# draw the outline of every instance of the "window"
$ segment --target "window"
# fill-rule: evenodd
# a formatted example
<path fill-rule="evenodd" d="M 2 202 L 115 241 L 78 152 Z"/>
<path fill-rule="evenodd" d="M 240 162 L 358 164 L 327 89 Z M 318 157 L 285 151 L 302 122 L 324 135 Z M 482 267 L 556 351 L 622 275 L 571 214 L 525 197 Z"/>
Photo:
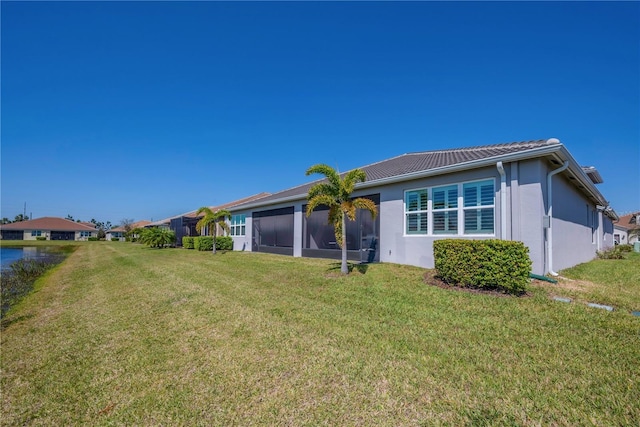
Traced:
<path fill-rule="evenodd" d="M 437 187 L 433 189 L 433 234 L 457 234 L 458 226 L 458 185 L 452 185 L 444 187 Z"/>
<path fill-rule="evenodd" d="M 246 230 L 246 215 L 242 214 L 237 215 L 233 215 L 231 219 L 231 224 L 230 228 L 231 236 L 245 236 Z"/>
<path fill-rule="evenodd" d="M 405 234 L 410 235 L 475 234 L 489 235 L 494 234 L 495 212 L 495 187 L 493 178 L 488 180 L 469 182 L 423 189 L 409 190 L 405 192 Z"/>
<path fill-rule="evenodd" d="M 92 236 L 92 232 L 90 231 L 81 231 L 80 233 L 80 237 L 90 237 Z"/>
<path fill-rule="evenodd" d="M 31 232 L 31 236 L 36 237 L 40 237 L 42 234 L 42 230 L 32 230 Z"/>
<path fill-rule="evenodd" d="M 418 189 L 420 190 L 407 191 L 405 194 L 405 208 L 406 234 L 427 234 L 428 218 L 428 189 Z"/>
<path fill-rule="evenodd" d="M 464 209 L 464 234 L 492 234 L 494 231 L 494 201 L 495 195 L 493 181 L 488 179 L 487 181 L 468 183 L 463 184 Z"/>

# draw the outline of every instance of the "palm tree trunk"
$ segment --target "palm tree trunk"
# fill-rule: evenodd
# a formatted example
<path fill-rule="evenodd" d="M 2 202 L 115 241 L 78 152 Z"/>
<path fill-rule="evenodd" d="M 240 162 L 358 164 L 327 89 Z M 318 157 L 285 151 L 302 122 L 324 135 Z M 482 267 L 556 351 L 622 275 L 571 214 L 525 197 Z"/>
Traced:
<path fill-rule="evenodd" d="M 342 219 L 342 252 L 341 273 L 347 275 L 348 274 L 347 257 L 347 253 L 346 230 L 346 222 L 345 215 L 343 212 Z"/>
<path fill-rule="evenodd" d="M 212 234 L 213 243 L 212 248 L 212 253 L 215 254 L 216 254 L 216 240 L 217 228 L 217 224 L 214 223 L 213 225 Z"/>

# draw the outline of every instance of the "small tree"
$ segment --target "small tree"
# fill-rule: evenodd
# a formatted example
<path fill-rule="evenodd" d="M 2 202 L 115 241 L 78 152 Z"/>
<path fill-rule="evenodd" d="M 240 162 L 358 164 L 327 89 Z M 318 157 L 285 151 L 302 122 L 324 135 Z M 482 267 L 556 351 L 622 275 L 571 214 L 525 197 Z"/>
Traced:
<path fill-rule="evenodd" d="M 357 209 L 365 209 L 369 211 L 374 219 L 377 215 L 377 209 L 375 204 L 372 200 L 365 198 L 352 199 L 351 195 L 354 190 L 355 184 L 366 180 L 366 173 L 360 169 L 355 169 L 346 173 L 342 179 L 336 170 L 325 164 L 318 164 L 309 168 L 306 172 L 306 176 L 317 173 L 324 175 L 328 179 L 311 187 L 308 193 L 308 202 L 306 216 L 309 217 L 315 208 L 322 205 L 329 206 L 328 222 L 333 225 L 337 242 L 342 250 L 341 273 L 348 274 L 347 257 L 346 224 L 346 219 L 355 221 Z"/>
<path fill-rule="evenodd" d="M 222 228 L 224 232 L 228 233 L 230 229 L 229 225 L 226 222 L 227 219 L 231 219 L 231 213 L 227 210 L 219 210 L 214 212 L 208 207 L 200 207 L 196 213 L 197 216 L 204 213 L 204 215 L 196 224 L 196 229 L 201 235 L 204 228 L 208 228 L 209 233 L 213 238 L 213 244 L 212 253 L 216 254 L 216 243 L 217 231 L 218 225 Z"/>

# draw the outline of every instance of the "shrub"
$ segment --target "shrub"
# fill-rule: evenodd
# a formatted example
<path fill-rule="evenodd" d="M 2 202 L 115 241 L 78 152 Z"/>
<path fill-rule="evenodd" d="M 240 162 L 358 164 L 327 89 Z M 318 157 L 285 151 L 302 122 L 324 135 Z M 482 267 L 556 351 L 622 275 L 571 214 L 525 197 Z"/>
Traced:
<path fill-rule="evenodd" d="M 161 249 L 167 246 L 171 246 L 175 245 L 175 241 L 176 237 L 174 232 L 166 228 L 156 227 L 152 227 L 150 228 L 146 228 L 140 231 L 140 242 L 148 246 Z"/>
<path fill-rule="evenodd" d="M 40 241 L 44 241 L 48 239 L 44 236 L 38 236 L 37 235 L 36 240 Z"/>
<path fill-rule="evenodd" d="M 515 294 L 522 293 L 526 290 L 532 263 L 528 255 L 528 249 L 522 242 L 506 241 L 494 239 L 484 240 L 473 240 L 446 239 L 435 241 L 433 245 L 435 266 L 438 276 L 448 284 L 465 287 L 500 290 Z"/>
<path fill-rule="evenodd" d="M 121 240 L 117 237 L 113 237 L 112 236 L 111 241 L 118 241 Z"/>
<path fill-rule="evenodd" d="M 183 248 L 188 249 L 194 249 L 194 237 L 190 236 L 185 236 L 182 238 L 182 242 Z"/>
<path fill-rule="evenodd" d="M 97 237 L 88 237 L 88 241 L 99 241 L 99 238 Z"/>
<path fill-rule="evenodd" d="M 228 236 L 218 236 L 220 237 L 216 237 L 216 248 L 217 250 L 228 251 L 233 250 L 233 241 L 232 237 Z"/>
<path fill-rule="evenodd" d="M 621 244 L 616 246 L 616 248 L 621 252 L 632 252 L 633 250 L 633 245 L 629 244 Z"/>
<path fill-rule="evenodd" d="M 194 238 L 194 249 L 198 250 L 199 251 L 212 251 L 213 247 L 213 241 L 212 237 L 208 236 L 201 236 Z"/>
<path fill-rule="evenodd" d="M 610 247 L 602 251 L 598 251 L 596 256 L 600 259 L 624 259 L 623 250 L 619 249 L 620 246 L 613 246 L 615 247 Z"/>

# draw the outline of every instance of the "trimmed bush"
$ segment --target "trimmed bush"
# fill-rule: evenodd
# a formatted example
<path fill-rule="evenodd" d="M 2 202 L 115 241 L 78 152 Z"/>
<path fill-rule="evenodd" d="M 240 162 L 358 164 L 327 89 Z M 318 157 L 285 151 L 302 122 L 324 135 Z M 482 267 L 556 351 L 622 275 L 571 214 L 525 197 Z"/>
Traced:
<path fill-rule="evenodd" d="M 233 241 L 232 237 L 228 236 L 220 236 L 216 237 L 216 250 L 228 251 L 233 250 Z"/>
<path fill-rule="evenodd" d="M 88 237 L 88 241 L 99 241 L 99 238 L 97 237 Z"/>
<path fill-rule="evenodd" d="M 435 267 L 439 278 L 449 284 L 457 286 L 500 290 L 516 294 L 523 293 L 526 289 L 532 264 L 528 254 L 528 249 L 522 242 L 506 241 L 494 239 L 481 240 L 444 239 L 433 242 Z"/>
<path fill-rule="evenodd" d="M 194 237 L 190 236 L 184 236 L 182 239 L 182 244 L 183 248 L 188 249 L 194 249 Z"/>
<path fill-rule="evenodd" d="M 624 255 L 622 254 L 626 251 L 620 249 L 619 250 L 620 246 L 613 246 L 615 247 L 610 247 L 602 251 L 598 251 L 596 256 L 600 259 L 624 259 Z"/>
<path fill-rule="evenodd" d="M 621 251 L 622 252 L 632 252 L 633 250 L 633 245 L 629 244 L 621 244 L 616 246 L 617 250 Z"/>
<path fill-rule="evenodd" d="M 117 237 L 113 237 L 112 236 L 111 241 L 118 241 L 121 240 Z"/>
<path fill-rule="evenodd" d="M 36 239 L 38 241 L 44 241 L 48 239 L 44 236 L 37 236 Z"/>
<path fill-rule="evenodd" d="M 213 238 L 209 236 L 200 236 L 194 238 L 194 249 L 195 249 L 199 251 L 212 251 L 213 247 Z"/>

